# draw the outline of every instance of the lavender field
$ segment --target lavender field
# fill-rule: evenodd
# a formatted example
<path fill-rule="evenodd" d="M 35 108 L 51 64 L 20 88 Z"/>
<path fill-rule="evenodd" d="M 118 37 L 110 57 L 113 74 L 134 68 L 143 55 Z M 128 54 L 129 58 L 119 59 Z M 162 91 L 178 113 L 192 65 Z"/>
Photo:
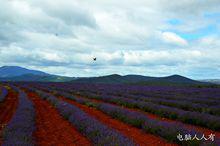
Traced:
<path fill-rule="evenodd" d="M 197 146 L 220 145 L 220 87 L 198 86 L 162 86 L 111 84 L 58 83 L 48 83 L 26 82 L 20 83 L 4 83 L 3 86 L 9 87 L 13 90 L 18 93 L 19 102 L 16 110 L 10 121 L 3 131 L 3 145 L 8 145 L 15 143 L 26 145 L 41 145 L 38 141 L 43 141 L 38 134 L 44 134 L 39 132 L 42 122 L 46 122 L 47 118 L 39 123 L 40 118 L 37 112 L 42 105 L 38 104 L 36 100 L 42 102 L 46 102 L 62 117 L 65 122 L 69 122 L 71 127 L 75 127 L 77 132 L 88 141 L 87 145 L 170 145 Z M 8 91 L 6 87 L 2 87 L 1 95 L 3 102 Z M 119 127 L 127 126 L 132 129 L 129 131 L 125 131 Z"/>

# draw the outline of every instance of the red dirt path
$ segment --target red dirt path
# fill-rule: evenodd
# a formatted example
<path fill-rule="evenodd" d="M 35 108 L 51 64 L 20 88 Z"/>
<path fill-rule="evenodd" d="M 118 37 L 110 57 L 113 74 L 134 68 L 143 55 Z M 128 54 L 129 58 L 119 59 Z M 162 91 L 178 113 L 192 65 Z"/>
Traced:
<path fill-rule="evenodd" d="M 2 143 L 2 133 L 4 128 L 8 123 L 14 114 L 16 110 L 18 102 L 18 94 L 11 89 L 10 90 L 9 88 L 8 93 L 5 99 L 1 104 L 0 102 L 0 146 Z"/>
<path fill-rule="evenodd" d="M 142 111 L 138 109 L 135 109 L 129 108 L 115 104 L 106 102 L 100 100 L 87 98 L 88 97 L 78 96 L 80 95 L 75 95 L 76 97 L 81 98 L 85 98 L 97 103 L 105 103 L 117 106 L 119 106 L 128 110 L 133 111 L 137 111 L 142 113 L 149 117 L 149 118 L 156 119 L 163 121 L 167 121 L 168 122 L 182 124 L 186 127 L 190 129 L 193 129 L 206 135 L 206 137 L 211 134 L 215 134 L 215 138 L 216 138 L 220 139 L 220 132 L 218 131 L 214 131 L 204 127 L 193 125 L 181 122 L 181 121 L 174 120 L 166 118 L 163 118 L 157 115 Z"/>
<path fill-rule="evenodd" d="M 93 108 L 90 108 L 86 106 L 73 101 L 64 97 L 58 97 L 61 99 L 78 107 L 91 116 L 92 116 L 100 121 L 106 125 L 107 125 L 112 128 L 117 130 L 128 137 L 134 140 L 134 142 L 140 145 L 141 146 L 176 146 L 176 144 L 172 144 L 167 142 L 161 138 L 144 132 L 139 129 L 126 124 L 115 119 L 113 119 L 100 111 L 97 110 Z"/>
<path fill-rule="evenodd" d="M 29 97 L 33 102 L 35 106 L 36 110 L 36 131 L 34 134 L 35 138 L 36 136 L 36 141 L 37 145 L 42 146 L 50 146 L 54 145 L 65 146 L 90 146 L 91 142 L 85 137 L 81 134 L 66 120 L 60 115 L 59 114 L 57 110 L 53 107 L 47 101 L 40 99 L 40 97 L 36 94 L 31 92 L 27 92 Z"/>

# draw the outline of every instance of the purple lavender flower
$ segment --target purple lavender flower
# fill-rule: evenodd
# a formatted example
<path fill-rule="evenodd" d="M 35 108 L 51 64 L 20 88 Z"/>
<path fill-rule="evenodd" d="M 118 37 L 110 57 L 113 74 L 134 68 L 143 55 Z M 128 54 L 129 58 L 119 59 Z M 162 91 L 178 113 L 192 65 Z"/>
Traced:
<path fill-rule="evenodd" d="M 136 145 L 132 140 L 123 135 L 117 131 L 108 127 L 90 116 L 77 107 L 68 103 L 62 101 L 58 99 L 54 96 L 49 94 L 42 91 L 36 91 L 41 94 L 39 95 L 43 98 L 47 100 L 52 103 L 56 102 L 56 107 L 57 109 L 64 118 L 68 120 L 82 133 L 90 139 L 91 139 L 94 144 L 96 145 L 100 145 L 111 146 L 116 145 L 120 146 L 124 145 L 128 146 L 132 146 Z"/>
<path fill-rule="evenodd" d="M 8 93 L 8 90 L 6 88 L 2 87 L 0 94 L 0 102 L 3 102 Z"/>
<path fill-rule="evenodd" d="M 33 105 L 31 101 L 29 100 L 24 92 L 18 89 L 16 89 L 19 93 L 19 104 L 15 114 L 9 123 L 6 127 L 4 131 L 3 140 L 3 146 L 11 146 L 16 145 L 29 146 L 33 146 L 34 144 L 34 139 L 32 136 L 33 133 L 35 129 L 35 110 Z"/>

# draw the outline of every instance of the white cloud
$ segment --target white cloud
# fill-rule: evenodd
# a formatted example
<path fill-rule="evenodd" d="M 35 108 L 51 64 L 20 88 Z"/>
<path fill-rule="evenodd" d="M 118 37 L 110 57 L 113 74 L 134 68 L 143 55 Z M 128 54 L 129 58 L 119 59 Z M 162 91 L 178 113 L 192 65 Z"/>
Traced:
<path fill-rule="evenodd" d="M 218 56 L 220 51 L 219 34 L 219 27 L 216 27 L 216 34 L 210 34 L 206 32 L 198 32 L 211 25 L 217 25 L 217 21 L 213 17 L 212 19 L 205 17 L 205 13 L 220 13 L 220 0 L 215 0 L 205 1 L 191 0 L 175 1 L 171 2 L 167 0 L 156 0 L 152 1 L 146 0 L 134 0 L 124 1 L 112 0 L 104 1 L 96 0 L 92 1 L 86 0 L 66 0 L 62 1 L 58 0 L 27 0 L 23 1 L 17 0 L 11 0 L 9 1 L 0 1 L 0 8 L 5 11 L 0 12 L 0 65 L 18 65 L 35 69 L 41 69 L 48 72 L 62 75 L 79 76 L 84 76 L 101 75 L 113 73 L 132 74 L 136 73 L 140 74 L 157 76 L 178 73 L 189 76 L 196 77 L 200 75 L 205 77 L 205 72 L 209 72 L 207 68 L 212 67 L 210 71 L 217 76 L 220 60 Z M 195 33 L 204 35 L 194 39 L 188 39 L 180 34 L 190 35 Z M 168 20 L 179 19 L 182 23 L 178 25 L 169 24 Z M 92 57 L 97 57 L 97 62 L 92 61 Z"/>
<path fill-rule="evenodd" d="M 176 34 L 172 32 L 163 32 L 162 35 L 162 39 L 166 42 L 171 44 L 175 44 L 180 46 L 184 46 L 188 45 L 188 42 L 187 41 Z"/>

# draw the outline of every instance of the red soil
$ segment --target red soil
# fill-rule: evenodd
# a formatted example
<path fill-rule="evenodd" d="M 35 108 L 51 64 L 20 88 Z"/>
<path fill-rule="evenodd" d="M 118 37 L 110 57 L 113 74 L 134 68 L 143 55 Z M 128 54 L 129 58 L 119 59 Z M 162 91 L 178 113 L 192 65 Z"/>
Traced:
<path fill-rule="evenodd" d="M 4 103 L 0 103 L 0 146 L 2 142 L 2 133 L 4 128 L 10 120 L 15 112 L 17 107 L 18 101 L 18 94 L 11 89 L 10 90 L 9 88 L 8 93 L 4 101 L 2 102 Z"/>
<path fill-rule="evenodd" d="M 35 106 L 36 110 L 36 132 L 33 134 L 36 138 L 37 145 L 42 146 L 49 146 L 53 145 L 66 146 L 90 146 L 91 142 L 85 137 L 81 134 L 67 121 L 60 115 L 59 114 L 57 110 L 53 107 L 47 101 L 40 99 L 40 97 L 36 94 L 31 92 L 27 92 L 29 97 L 33 102 Z"/>
<path fill-rule="evenodd" d="M 61 99 L 78 107 L 91 116 L 97 119 L 106 125 L 107 125 L 112 128 L 117 130 L 128 137 L 132 139 L 133 139 L 133 141 L 141 146 L 176 146 L 176 144 L 172 144 L 167 142 L 161 138 L 144 132 L 139 129 L 128 125 L 115 119 L 113 119 L 100 111 L 96 110 L 97 109 L 91 108 L 86 106 L 73 101 L 73 100 L 68 99 L 63 97 L 58 97 Z"/>
<path fill-rule="evenodd" d="M 140 112 L 144 114 L 150 118 L 154 119 L 158 119 L 162 121 L 165 121 L 173 123 L 182 124 L 186 127 L 190 129 L 193 129 L 197 131 L 203 133 L 201 134 L 205 134 L 206 137 L 211 134 L 215 134 L 215 138 L 220 138 L 220 133 L 219 131 L 215 131 L 199 126 L 198 126 L 184 123 L 180 121 L 179 121 L 166 118 L 163 118 L 157 115 L 146 112 L 144 112 L 138 109 L 127 108 L 127 107 L 122 106 L 120 107 L 122 107 L 128 110 L 132 111 L 136 111 Z M 113 105 L 118 106 L 120 106 L 120 105 L 115 104 L 111 103 L 108 103 L 100 100 L 94 99 L 89 99 L 89 98 L 77 95 L 75 95 L 76 97 L 81 98 L 85 98 L 97 103 L 104 103 Z"/>

